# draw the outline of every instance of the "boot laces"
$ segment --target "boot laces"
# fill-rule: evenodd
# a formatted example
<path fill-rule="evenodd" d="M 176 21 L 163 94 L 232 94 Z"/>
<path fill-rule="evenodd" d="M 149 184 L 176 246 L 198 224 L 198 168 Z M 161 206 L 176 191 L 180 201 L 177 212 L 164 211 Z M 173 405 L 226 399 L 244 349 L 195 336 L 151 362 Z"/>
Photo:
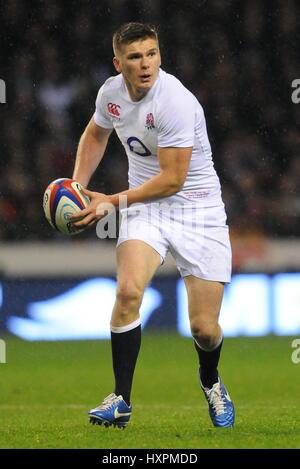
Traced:
<path fill-rule="evenodd" d="M 209 404 L 212 406 L 217 416 L 225 412 L 225 401 L 222 395 L 221 387 L 219 382 L 216 382 L 211 389 L 206 390 L 206 394 L 208 399 Z"/>

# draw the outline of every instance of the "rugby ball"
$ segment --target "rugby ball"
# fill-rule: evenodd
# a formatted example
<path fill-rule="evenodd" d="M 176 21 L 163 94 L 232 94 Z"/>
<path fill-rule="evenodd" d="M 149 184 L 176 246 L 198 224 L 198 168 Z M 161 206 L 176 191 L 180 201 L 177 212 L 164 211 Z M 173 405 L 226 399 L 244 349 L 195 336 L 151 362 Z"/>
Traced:
<path fill-rule="evenodd" d="M 43 202 L 43 206 L 46 218 L 52 227 L 62 233 L 70 235 L 78 234 L 85 229 L 77 229 L 70 220 L 70 216 L 77 213 L 88 206 L 90 201 L 88 197 L 82 193 L 82 185 L 73 179 L 65 178 L 55 180 L 49 184 L 44 193 Z"/>

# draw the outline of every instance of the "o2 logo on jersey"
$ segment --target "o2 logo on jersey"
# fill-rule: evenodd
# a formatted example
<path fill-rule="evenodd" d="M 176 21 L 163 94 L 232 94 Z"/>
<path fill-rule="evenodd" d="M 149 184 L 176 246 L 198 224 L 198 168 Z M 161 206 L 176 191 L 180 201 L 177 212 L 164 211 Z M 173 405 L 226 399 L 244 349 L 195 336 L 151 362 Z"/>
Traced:
<path fill-rule="evenodd" d="M 130 151 L 131 151 L 135 153 L 140 156 L 145 157 L 150 156 L 151 154 L 150 150 L 136 137 L 129 137 L 127 141 Z"/>

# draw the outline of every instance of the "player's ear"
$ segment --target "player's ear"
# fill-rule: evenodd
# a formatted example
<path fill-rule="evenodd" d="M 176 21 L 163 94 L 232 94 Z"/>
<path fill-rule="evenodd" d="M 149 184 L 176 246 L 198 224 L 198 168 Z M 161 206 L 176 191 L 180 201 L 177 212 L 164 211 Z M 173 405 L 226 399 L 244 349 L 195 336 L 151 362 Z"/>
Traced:
<path fill-rule="evenodd" d="M 113 63 L 115 68 L 118 73 L 121 73 L 121 65 L 119 59 L 116 57 L 113 58 Z"/>

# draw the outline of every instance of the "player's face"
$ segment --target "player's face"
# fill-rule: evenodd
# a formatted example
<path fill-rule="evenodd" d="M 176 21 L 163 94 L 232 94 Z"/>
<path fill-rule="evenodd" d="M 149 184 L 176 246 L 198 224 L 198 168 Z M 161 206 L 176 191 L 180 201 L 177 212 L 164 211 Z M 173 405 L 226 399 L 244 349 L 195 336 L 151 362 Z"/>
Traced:
<path fill-rule="evenodd" d="M 132 43 L 123 45 L 122 48 L 117 57 L 114 57 L 114 63 L 116 70 L 120 73 L 122 73 L 131 97 L 135 101 L 142 99 L 153 85 L 157 77 L 161 63 L 160 53 L 158 43 L 156 39 L 148 38 L 143 40 L 139 40 Z"/>

